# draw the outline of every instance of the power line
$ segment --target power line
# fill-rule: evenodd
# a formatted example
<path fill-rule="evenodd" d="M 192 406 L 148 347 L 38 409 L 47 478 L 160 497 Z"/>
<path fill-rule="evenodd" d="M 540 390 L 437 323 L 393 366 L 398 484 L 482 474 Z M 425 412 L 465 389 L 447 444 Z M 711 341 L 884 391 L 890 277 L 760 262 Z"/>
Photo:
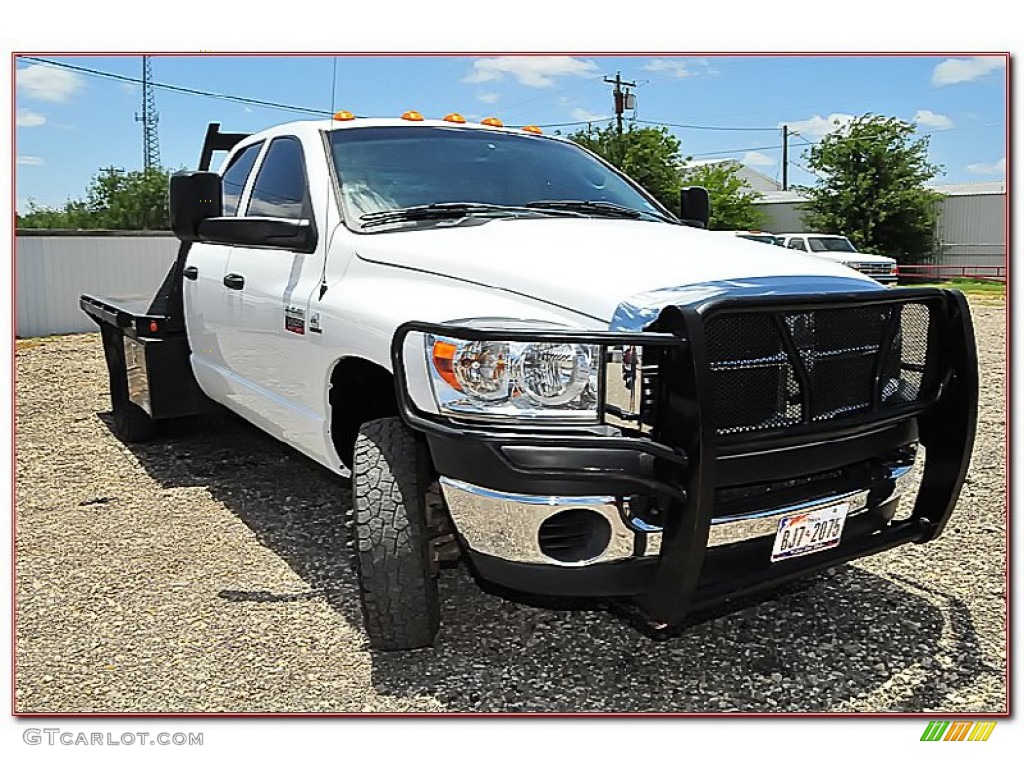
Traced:
<path fill-rule="evenodd" d="M 574 121 L 558 123 L 551 123 L 535 124 L 541 128 L 553 128 L 568 127 L 580 125 L 587 125 L 597 122 L 612 121 L 612 116 L 602 117 L 589 120 Z M 507 127 L 516 128 L 520 128 L 524 126 L 520 125 L 510 125 Z"/>
<path fill-rule="evenodd" d="M 728 149 L 702 153 L 691 155 L 695 158 L 700 157 L 705 157 L 742 152 L 758 151 L 763 150 L 777 150 L 782 148 L 781 145 L 774 145 Z"/>
<path fill-rule="evenodd" d="M 321 116 L 328 116 L 332 114 L 324 110 L 264 100 L 213 92 L 165 83 L 149 82 L 151 87 L 180 93 L 224 100 L 243 104 Z M 18 58 L 28 61 L 32 61 L 49 66 L 78 72 L 92 76 L 136 84 L 143 84 L 143 79 L 103 71 L 56 61 L 29 56 L 19 56 Z"/>
<path fill-rule="evenodd" d="M 778 131 L 780 127 L 763 127 L 735 126 L 731 127 L 723 126 L 709 126 L 690 124 L 681 124 L 657 121 L 639 120 L 633 121 L 640 123 L 654 125 L 660 125 L 684 129 L 733 132 L 752 131 L 757 132 Z"/>

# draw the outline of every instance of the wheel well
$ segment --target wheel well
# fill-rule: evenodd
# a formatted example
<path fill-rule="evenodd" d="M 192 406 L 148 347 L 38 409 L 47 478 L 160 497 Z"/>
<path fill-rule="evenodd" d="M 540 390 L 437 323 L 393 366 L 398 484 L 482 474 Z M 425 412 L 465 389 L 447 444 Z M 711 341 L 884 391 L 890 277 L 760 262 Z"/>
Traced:
<path fill-rule="evenodd" d="M 361 358 L 345 358 L 337 362 L 332 372 L 329 391 L 331 434 L 336 451 L 346 466 L 351 468 L 354 444 L 360 425 L 369 420 L 398 414 L 392 374 L 383 367 Z"/>

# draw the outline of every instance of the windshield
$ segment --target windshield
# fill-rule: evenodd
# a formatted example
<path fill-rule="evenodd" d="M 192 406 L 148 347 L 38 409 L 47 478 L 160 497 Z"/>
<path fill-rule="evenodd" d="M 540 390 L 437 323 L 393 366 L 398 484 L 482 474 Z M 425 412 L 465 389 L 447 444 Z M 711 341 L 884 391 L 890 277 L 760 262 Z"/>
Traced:
<path fill-rule="evenodd" d="M 752 241 L 774 245 L 776 242 L 776 237 L 769 235 L 741 234 L 738 237 Z"/>
<path fill-rule="evenodd" d="M 855 254 L 856 250 L 850 241 L 844 237 L 809 237 L 808 240 L 811 252 L 851 252 Z"/>
<path fill-rule="evenodd" d="M 576 145 L 542 137 L 454 127 L 396 126 L 339 130 L 329 133 L 333 161 L 341 184 L 346 221 L 356 222 L 370 214 L 441 203 L 480 203 L 499 206 L 525 206 L 543 201 L 546 215 L 553 215 L 551 201 L 579 201 L 609 203 L 664 220 L 666 213 L 629 181 Z M 599 205 L 588 213 L 602 215 Z"/>

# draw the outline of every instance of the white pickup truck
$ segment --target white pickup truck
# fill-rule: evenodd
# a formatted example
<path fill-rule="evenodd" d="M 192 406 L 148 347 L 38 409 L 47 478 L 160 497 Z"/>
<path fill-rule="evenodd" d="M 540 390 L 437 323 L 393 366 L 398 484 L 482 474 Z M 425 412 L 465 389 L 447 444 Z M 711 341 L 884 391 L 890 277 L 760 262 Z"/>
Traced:
<path fill-rule="evenodd" d="M 197 172 L 176 174 L 170 183 L 172 227 L 183 245 L 158 295 L 143 304 L 85 295 L 80 303 L 102 328 L 116 430 L 126 441 L 156 437 L 162 421 L 224 406 L 342 477 L 351 474 L 353 543 L 367 633 L 374 648 L 401 649 L 430 645 L 439 629 L 438 567 L 464 556 L 478 578 L 524 593 L 604 597 L 618 602 L 655 633 L 679 628 L 690 610 L 910 542 L 938 537 L 953 511 L 969 462 L 976 422 L 977 362 L 969 308 L 960 292 L 935 289 L 890 289 L 842 265 L 789 250 L 764 259 L 763 245 L 706 233 L 707 193 L 684 189 L 678 216 L 600 158 L 565 139 L 460 118 L 361 119 L 341 112 L 332 120 L 289 123 L 251 135 L 227 134 L 210 125 Z M 207 171 L 216 150 L 229 152 L 219 174 Z"/>
<path fill-rule="evenodd" d="M 895 285 L 898 281 L 898 270 L 897 261 L 893 258 L 858 251 L 846 236 L 826 234 L 786 233 L 775 236 L 775 243 L 787 248 L 811 253 L 818 257 L 834 261 L 861 272 L 886 285 Z"/>

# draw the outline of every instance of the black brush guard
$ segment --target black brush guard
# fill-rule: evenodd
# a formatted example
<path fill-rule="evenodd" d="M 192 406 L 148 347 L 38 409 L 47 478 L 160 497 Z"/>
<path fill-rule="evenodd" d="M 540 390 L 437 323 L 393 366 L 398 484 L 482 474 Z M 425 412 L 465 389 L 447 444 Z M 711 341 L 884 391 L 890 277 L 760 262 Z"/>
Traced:
<path fill-rule="evenodd" d="M 968 468 L 975 434 L 978 399 L 977 356 L 969 306 L 959 290 L 898 289 L 857 293 L 756 297 L 719 297 L 697 306 L 669 307 L 642 333 L 547 331 L 503 332 L 443 324 L 409 322 L 395 331 L 392 354 L 399 411 L 409 426 L 426 434 L 439 471 L 497 490 L 544 495 L 604 495 L 661 494 L 672 500 L 664 518 L 661 549 L 657 561 L 632 564 L 653 572 L 635 601 L 647 619 L 660 625 L 679 625 L 690 610 L 905 543 L 930 541 L 941 534 L 953 511 Z M 420 410 L 409 395 L 403 351 L 406 337 L 413 332 L 471 340 L 547 341 L 640 346 L 657 358 L 656 422 L 650 435 L 597 430 L 530 431 L 459 422 Z M 770 464 L 788 452 L 808 454 L 807 446 L 839 443 L 854 436 L 898 431 L 914 425 L 927 457 L 912 516 L 868 535 L 846 538 L 839 546 L 813 556 L 772 564 L 754 562 L 740 545 L 735 563 L 705 562 L 719 465 L 732 467 Z M 724 431 L 716 424 L 714 372 L 708 349 L 708 327 L 718 319 L 770 315 L 777 329 L 782 318 L 829 310 L 862 310 L 895 319 L 908 304 L 928 308 L 927 364 L 920 372 L 918 397 L 910 402 L 884 404 L 885 368 L 898 330 L 894 320 L 878 330 L 883 334 L 875 361 L 870 396 L 855 413 L 830 415 L 813 406 L 815 375 L 808 357 L 793 343 L 794 325 L 784 345 L 792 376 L 799 380 L 790 422 L 754 430 Z M 486 467 L 487 476 L 473 476 L 476 465 Z M 469 457 L 476 454 L 493 459 L 482 463 Z"/>

